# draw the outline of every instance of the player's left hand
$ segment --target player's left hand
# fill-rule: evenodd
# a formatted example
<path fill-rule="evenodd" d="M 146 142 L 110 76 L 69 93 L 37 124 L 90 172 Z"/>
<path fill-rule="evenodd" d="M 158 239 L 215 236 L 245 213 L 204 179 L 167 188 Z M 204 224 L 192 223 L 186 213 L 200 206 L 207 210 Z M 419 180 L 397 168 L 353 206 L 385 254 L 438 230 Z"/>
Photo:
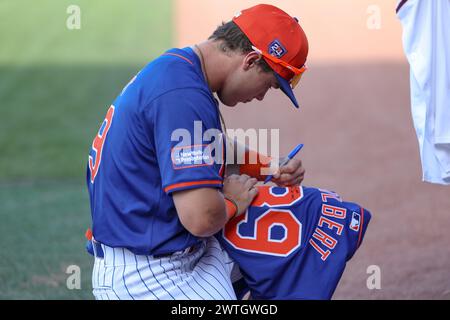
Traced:
<path fill-rule="evenodd" d="M 297 186 L 301 184 L 304 179 L 305 174 L 305 170 L 302 165 L 302 161 L 299 159 L 291 159 L 287 164 L 279 168 L 275 173 L 271 181 L 281 187 L 286 187 Z"/>

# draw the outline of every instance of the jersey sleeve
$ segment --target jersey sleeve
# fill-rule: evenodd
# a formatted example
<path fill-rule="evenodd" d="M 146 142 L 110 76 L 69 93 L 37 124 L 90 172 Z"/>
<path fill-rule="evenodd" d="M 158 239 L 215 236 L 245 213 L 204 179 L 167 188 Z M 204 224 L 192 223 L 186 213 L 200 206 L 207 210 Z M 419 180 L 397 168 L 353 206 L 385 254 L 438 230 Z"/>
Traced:
<path fill-rule="evenodd" d="M 339 254 L 331 254 L 330 257 L 339 256 L 343 263 L 347 262 L 353 257 L 357 250 L 361 245 L 371 218 L 371 214 L 369 210 L 356 203 L 344 201 L 335 193 L 323 190 L 322 191 L 322 206 L 319 213 L 321 217 L 326 218 L 332 222 L 338 223 L 342 223 L 343 229 L 339 232 L 339 236 L 333 235 L 338 240 L 335 250 Z M 335 228 L 332 224 L 319 220 L 319 227 L 327 232 L 331 232 L 331 230 Z"/>
<path fill-rule="evenodd" d="M 348 217 L 347 221 L 348 225 L 348 238 L 349 248 L 346 260 L 348 261 L 353 257 L 357 250 L 361 245 L 365 235 L 368 226 L 371 219 L 371 213 L 366 209 L 354 203 L 346 203 L 346 207 L 348 208 Z"/>
<path fill-rule="evenodd" d="M 304 285 L 300 292 L 301 296 L 307 298 L 323 299 L 327 300 L 331 298 L 335 291 L 346 267 L 347 263 L 355 254 L 361 245 L 371 218 L 371 214 L 368 210 L 356 203 L 343 201 L 334 197 L 326 198 L 327 194 L 322 193 L 322 205 L 319 214 L 319 219 L 312 235 L 309 239 L 308 256 L 305 262 L 305 276 L 303 280 Z M 312 281 L 308 279 L 317 279 Z"/>
<path fill-rule="evenodd" d="M 151 109 L 146 116 L 153 119 L 153 134 L 157 159 L 160 171 L 163 190 L 168 194 L 183 190 L 208 187 L 215 188 L 223 188 L 223 173 L 225 161 L 223 137 L 218 116 L 217 107 L 211 97 L 200 89 L 190 88 L 188 89 L 177 89 L 163 95 L 154 101 Z"/>

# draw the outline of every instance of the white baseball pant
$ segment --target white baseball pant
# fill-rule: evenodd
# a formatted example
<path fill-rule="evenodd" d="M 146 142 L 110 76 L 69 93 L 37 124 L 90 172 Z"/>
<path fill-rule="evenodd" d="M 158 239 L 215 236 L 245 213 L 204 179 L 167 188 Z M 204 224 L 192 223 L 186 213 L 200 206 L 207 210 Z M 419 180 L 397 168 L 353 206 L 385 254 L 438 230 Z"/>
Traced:
<path fill-rule="evenodd" d="M 95 257 L 92 279 L 93 293 L 97 300 L 237 300 L 231 282 L 234 263 L 215 238 L 211 237 L 207 239 L 192 252 L 178 252 L 162 258 L 157 258 L 150 256 L 136 255 L 124 248 L 111 248 L 101 243 L 105 258 Z"/>

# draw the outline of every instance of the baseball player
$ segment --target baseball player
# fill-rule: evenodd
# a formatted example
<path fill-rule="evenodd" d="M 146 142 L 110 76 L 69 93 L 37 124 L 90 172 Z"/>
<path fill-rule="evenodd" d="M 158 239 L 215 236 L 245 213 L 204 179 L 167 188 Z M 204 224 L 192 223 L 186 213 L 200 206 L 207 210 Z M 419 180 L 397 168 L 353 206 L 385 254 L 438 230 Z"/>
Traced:
<path fill-rule="evenodd" d="M 231 220 L 217 237 L 230 256 L 238 264 L 251 293 L 251 297 L 258 300 L 277 299 L 291 300 L 296 299 L 331 299 L 344 270 L 346 263 L 360 246 L 371 218 L 370 212 L 355 203 L 345 202 L 335 193 L 324 190 L 299 186 L 287 188 L 263 186 L 258 188 L 259 192 L 246 213 Z"/>
<path fill-rule="evenodd" d="M 226 146 L 225 135 L 209 133 L 221 131 L 220 114 L 214 92 L 224 105 L 231 106 L 256 99 L 262 100 L 270 88 L 281 88 L 298 108 L 298 103 L 292 91 L 303 73 L 308 50 L 307 38 L 297 20 L 275 6 L 259 5 L 242 11 L 230 22 L 219 27 L 207 42 L 182 49 L 171 49 L 145 67 L 124 89 L 111 106 L 93 142 L 89 156 L 86 176 L 90 199 L 92 227 L 88 249 L 95 257 L 92 279 L 94 297 L 101 299 L 236 299 L 232 284 L 233 263 L 214 236 L 233 217 L 243 214 L 259 191 L 255 187 L 261 171 L 256 169 L 268 164 L 260 162 L 239 166 L 239 175 L 225 176 Z M 300 185 L 305 173 L 300 160 L 293 159 L 278 170 L 272 181 L 281 186 Z"/>
<path fill-rule="evenodd" d="M 450 25 L 449 21 L 450 13 L 450 0 L 403 0 L 398 2 L 397 13 L 403 27 L 403 46 L 411 68 L 410 77 L 412 113 L 415 129 L 418 137 L 423 173 L 423 180 L 428 182 L 446 185 L 450 185 Z"/>

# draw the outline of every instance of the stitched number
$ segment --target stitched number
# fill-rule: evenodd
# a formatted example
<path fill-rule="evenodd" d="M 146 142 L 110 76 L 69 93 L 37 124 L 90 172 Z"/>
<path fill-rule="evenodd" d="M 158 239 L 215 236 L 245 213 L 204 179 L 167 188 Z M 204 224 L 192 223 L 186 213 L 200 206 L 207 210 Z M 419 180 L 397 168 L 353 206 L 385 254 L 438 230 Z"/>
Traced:
<path fill-rule="evenodd" d="M 94 183 L 95 178 L 98 172 L 100 166 L 102 154 L 102 150 L 109 130 L 113 119 L 115 108 L 114 106 L 111 106 L 107 113 L 106 117 L 101 126 L 101 127 L 92 144 L 92 148 L 91 153 L 89 156 L 89 167 L 91 179 L 91 183 Z"/>
<path fill-rule="evenodd" d="M 266 206 L 273 207 L 282 207 L 291 206 L 302 198 L 303 198 L 303 192 L 302 188 L 298 187 L 285 188 L 275 187 L 258 187 L 258 195 L 252 203 L 252 206 L 257 207 L 262 207 Z"/>
<path fill-rule="evenodd" d="M 269 207 L 267 211 L 258 216 L 254 221 L 250 221 L 249 210 L 244 214 L 230 221 L 225 227 L 223 233 L 224 239 L 234 247 L 239 250 L 258 253 L 268 255 L 283 256 L 287 256 L 300 247 L 301 243 L 302 224 L 297 219 L 290 209 L 285 209 L 303 197 L 301 188 L 265 188 L 263 187 L 259 189 L 258 198 L 252 203 L 252 207 Z M 279 232 L 278 237 L 274 237 L 275 231 Z M 273 207 L 286 207 L 283 209 L 277 209 Z M 278 192 L 285 190 L 287 192 Z"/>

